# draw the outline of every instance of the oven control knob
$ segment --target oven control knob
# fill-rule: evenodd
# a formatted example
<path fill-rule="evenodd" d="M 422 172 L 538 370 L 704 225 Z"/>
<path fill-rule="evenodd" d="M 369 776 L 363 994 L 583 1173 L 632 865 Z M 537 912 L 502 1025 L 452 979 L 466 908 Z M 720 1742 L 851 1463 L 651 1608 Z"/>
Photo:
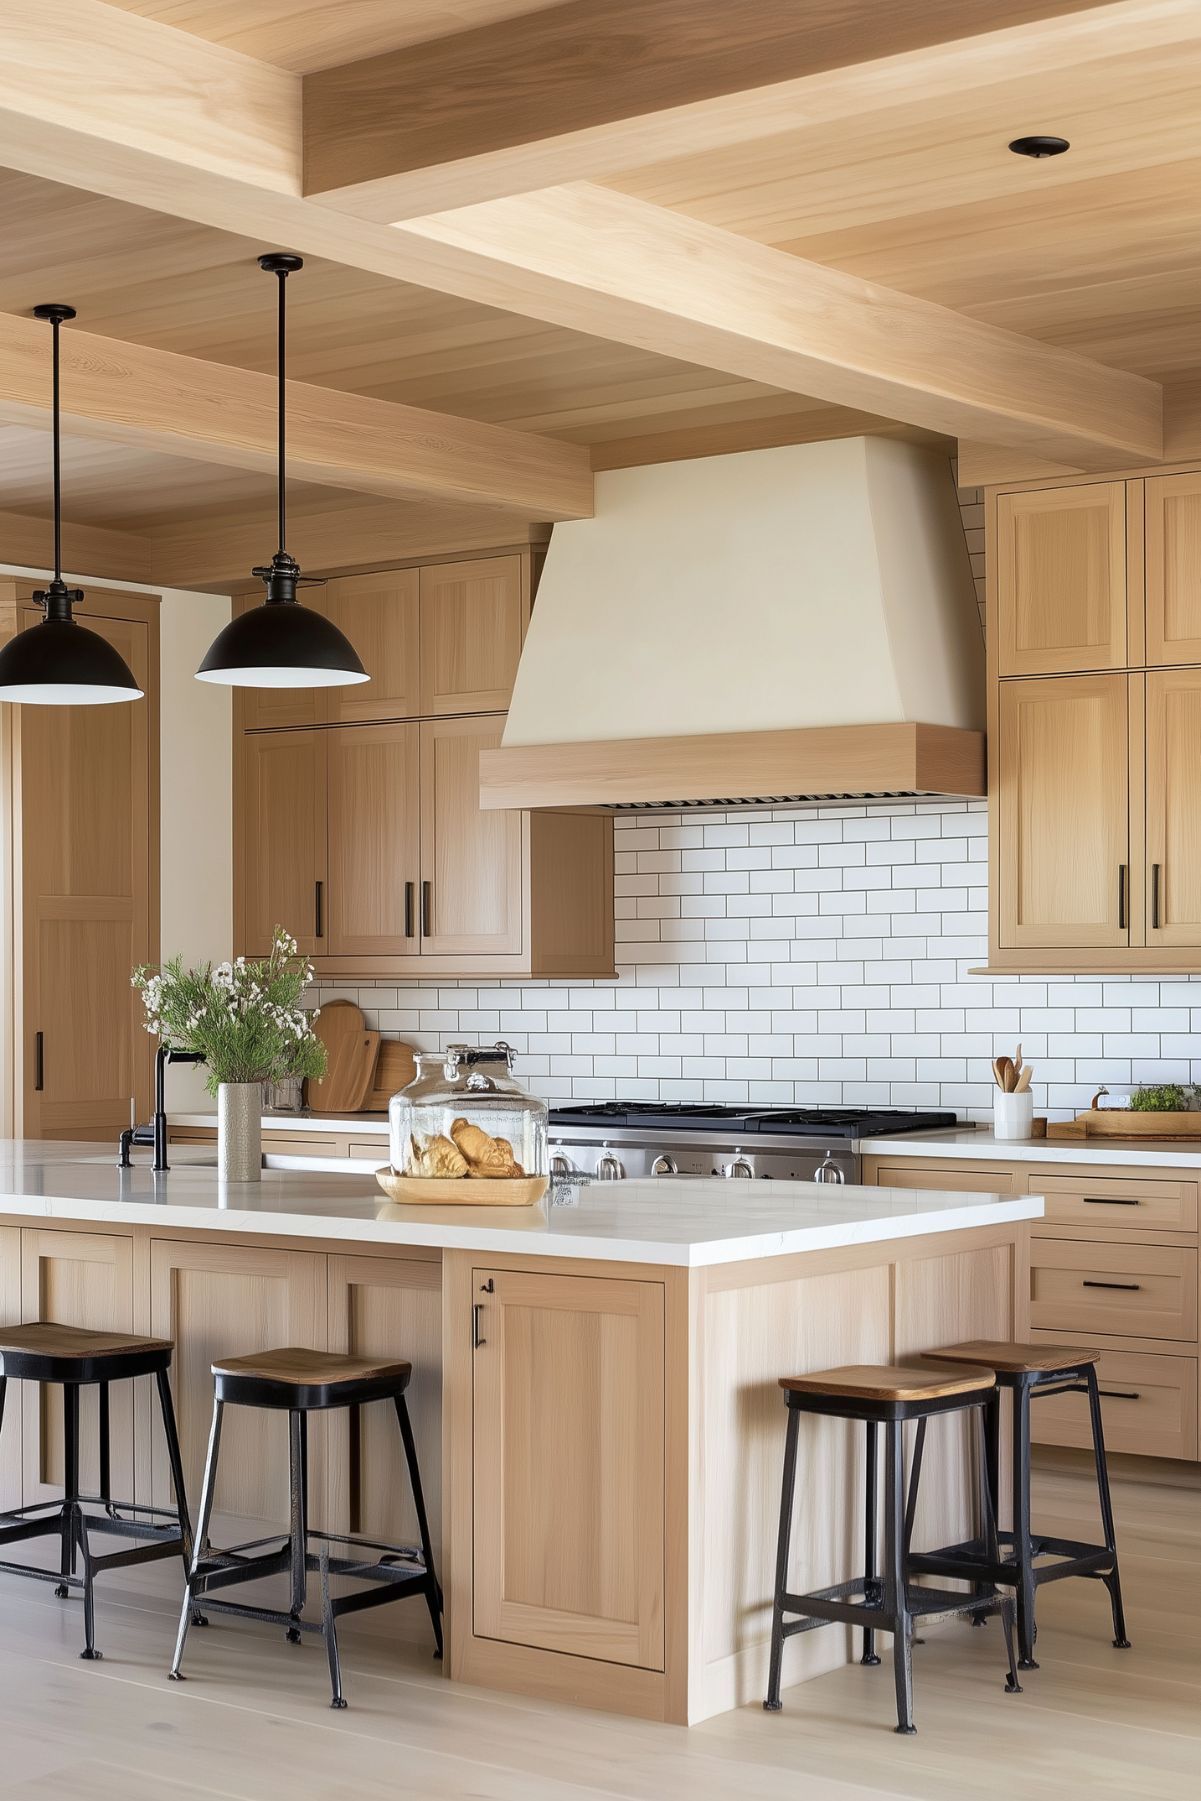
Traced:
<path fill-rule="evenodd" d="M 597 1160 L 596 1173 L 597 1179 L 603 1181 L 613 1181 L 622 1179 L 624 1175 L 623 1168 L 617 1156 L 609 1147 L 605 1146 Z"/>
<path fill-rule="evenodd" d="M 674 1158 L 668 1154 L 663 1154 L 658 1156 L 653 1160 L 650 1173 L 654 1176 L 669 1176 L 678 1174 L 678 1167 Z"/>
<path fill-rule="evenodd" d="M 823 1161 L 815 1171 L 813 1179 L 818 1182 L 844 1184 L 846 1179 L 843 1169 L 833 1159 L 828 1152 Z"/>
<path fill-rule="evenodd" d="M 750 1178 L 754 1175 L 750 1162 L 742 1153 L 740 1149 L 736 1149 L 733 1159 L 726 1168 L 725 1174 L 730 1178 Z"/>

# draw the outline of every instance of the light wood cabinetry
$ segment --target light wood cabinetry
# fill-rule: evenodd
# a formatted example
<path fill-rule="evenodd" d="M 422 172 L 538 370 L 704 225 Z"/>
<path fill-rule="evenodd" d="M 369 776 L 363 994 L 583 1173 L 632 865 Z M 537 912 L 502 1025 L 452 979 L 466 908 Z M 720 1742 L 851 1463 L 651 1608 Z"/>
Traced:
<path fill-rule="evenodd" d="M 499 744 L 530 606 L 533 552 L 525 551 L 341 579 L 307 592 L 346 631 L 373 675 L 369 683 L 279 703 L 269 694 L 241 690 L 236 709 L 234 909 L 237 950 L 262 955 L 276 923 L 292 931 L 321 979 L 416 979 L 433 976 L 602 976 L 614 973 L 612 820 L 590 812 L 483 811 L 479 803 L 479 754 Z"/>
<path fill-rule="evenodd" d="M 1149 946 L 1185 947 L 1201 958 L 1201 812 L 1198 807 L 1198 774 L 1201 770 L 1201 668 L 1150 671 L 1146 677 L 1146 816 L 1145 895 L 1146 941 Z"/>
<path fill-rule="evenodd" d="M 1198 1378 L 1201 1361 L 1201 1326 L 1198 1315 L 1198 1177 L 1195 1171 L 993 1159 L 955 1164 L 941 1157 L 865 1157 L 864 1181 L 880 1185 L 1041 1194 L 1046 1214 L 1032 1226 L 1028 1264 L 1021 1270 L 1015 1304 L 1019 1338 L 1091 1345 L 1102 1352 L 1099 1368 L 1107 1446 L 1112 1451 L 1193 1461 L 1201 1455 Z M 1091 1443 L 1087 1406 L 1080 1396 L 1040 1397 L 1032 1409 L 1032 1434 L 1037 1442 L 1087 1448 Z"/>
<path fill-rule="evenodd" d="M 999 944 L 1003 947 L 1117 947 L 1130 942 L 1130 835 L 1128 677 L 1115 674 L 1037 679 L 1003 683 L 1000 690 L 996 850 L 1000 875 Z"/>
<path fill-rule="evenodd" d="M 1126 483 L 1113 481 L 999 496 L 994 547 L 997 565 L 999 673 L 1003 676 L 1051 674 L 1073 671 L 1120 669 L 1127 664 Z"/>
<path fill-rule="evenodd" d="M 18 1130 L 27 1137 L 110 1139 L 129 1122 L 131 1099 L 142 1113 L 150 1108 L 150 1045 L 141 1026 L 141 1003 L 128 984 L 132 967 L 158 959 L 158 607 L 146 597 L 94 593 L 85 624 L 120 650 L 145 692 L 146 699 L 122 706 L 14 709 L 12 778 L 16 959 L 20 985 L 17 1040 L 19 1045 Z M 41 611 L 22 605 L 17 618 L 22 629 L 35 625 Z"/>
<path fill-rule="evenodd" d="M 476 1636 L 661 1671 L 664 1657 L 664 1295 L 661 1283 L 477 1268 L 473 1272 L 478 1325 L 474 1362 L 474 1631 Z"/>
<path fill-rule="evenodd" d="M 1146 660 L 1149 666 L 1201 663 L 1201 586 L 1197 580 L 1201 567 L 1201 471 L 1147 478 L 1143 485 L 1145 509 L 1146 623 Z"/>
<path fill-rule="evenodd" d="M 22 1432 L 21 1409 L 14 1405 L 6 1408 L 0 1435 L 0 1512 L 22 1505 Z M 21 1299 L 22 1254 L 21 1227 L 4 1225 L 0 1230 L 0 1326 L 20 1323 L 23 1318 Z"/>

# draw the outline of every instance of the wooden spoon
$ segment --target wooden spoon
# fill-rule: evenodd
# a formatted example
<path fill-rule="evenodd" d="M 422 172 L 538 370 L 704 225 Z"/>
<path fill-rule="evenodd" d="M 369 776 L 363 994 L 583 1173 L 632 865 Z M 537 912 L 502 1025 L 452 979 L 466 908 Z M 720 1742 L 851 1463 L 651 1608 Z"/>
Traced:
<path fill-rule="evenodd" d="M 1014 1092 L 1019 1093 L 1027 1092 L 1030 1088 L 1032 1076 L 1032 1066 L 1026 1065 L 1020 1071 Z"/>
<path fill-rule="evenodd" d="M 1007 1056 L 1002 1055 L 994 1061 L 994 1071 L 997 1082 L 1002 1091 L 1006 1093 L 1012 1092 L 1012 1084 L 1014 1077 L 1014 1067 L 1011 1059 Z"/>

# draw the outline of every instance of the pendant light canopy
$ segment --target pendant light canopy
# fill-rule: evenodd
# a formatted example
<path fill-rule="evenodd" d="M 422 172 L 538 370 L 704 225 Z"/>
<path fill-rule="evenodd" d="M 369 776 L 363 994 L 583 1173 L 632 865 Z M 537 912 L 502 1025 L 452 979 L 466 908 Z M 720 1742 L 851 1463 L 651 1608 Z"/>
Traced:
<path fill-rule="evenodd" d="M 48 304 L 35 307 L 34 316 L 52 324 L 52 424 L 54 533 L 54 577 L 47 588 L 34 592 L 33 600 L 43 608 L 43 621 L 18 633 L 0 651 L 0 700 L 23 704 L 92 705 L 130 701 L 140 698 L 143 692 L 120 654 L 107 640 L 73 620 L 73 607 L 84 600 L 83 589 L 67 587 L 62 578 L 61 525 L 60 359 L 60 325 L 76 316 L 72 306 Z"/>
<path fill-rule="evenodd" d="M 199 680 L 218 684 L 256 688 L 305 688 L 350 685 L 370 679 L 350 641 L 327 617 L 298 603 L 297 587 L 305 579 L 285 546 L 286 511 L 285 507 L 286 393 L 285 364 L 285 286 L 288 275 L 303 267 L 300 256 L 276 252 L 258 257 L 260 267 L 278 280 L 278 547 L 269 566 L 257 567 L 252 572 L 266 584 L 265 602 L 232 619 L 216 637 L 196 674 Z"/>

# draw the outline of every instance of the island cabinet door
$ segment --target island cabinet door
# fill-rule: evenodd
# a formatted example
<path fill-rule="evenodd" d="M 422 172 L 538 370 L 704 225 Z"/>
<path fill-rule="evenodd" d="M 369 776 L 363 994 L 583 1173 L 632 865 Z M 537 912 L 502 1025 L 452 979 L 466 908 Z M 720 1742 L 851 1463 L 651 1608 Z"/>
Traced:
<path fill-rule="evenodd" d="M 217 1358 L 242 1355 L 290 1345 L 326 1349 L 325 1260 L 320 1254 L 247 1244 L 157 1239 L 151 1245 L 150 1329 L 154 1336 L 174 1340 L 172 1384 L 188 1492 L 195 1506 L 199 1497 L 213 1405 L 212 1361 Z M 216 1501 L 217 1516 L 274 1523 L 287 1520 L 289 1511 L 287 1413 L 227 1405 L 223 1419 Z M 153 1432 L 152 1499 L 158 1505 L 171 1505 L 170 1479 L 162 1433 Z M 323 1437 L 319 1429 L 310 1436 L 310 1487 L 319 1496 L 324 1478 Z"/>
<path fill-rule="evenodd" d="M 21 1295 L 21 1228 L 17 1226 L 0 1227 L 0 1325 L 11 1326 L 20 1323 L 23 1318 Z M 0 1511 L 22 1505 L 21 1442 L 22 1438 L 20 1408 L 14 1404 L 6 1410 L 0 1432 Z"/>
<path fill-rule="evenodd" d="M 474 1353 L 474 1631 L 477 1636 L 654 1670 L 664 1668 L 664 1290 L 654 1282 L 479 1269 L 474 1272 L 477 1344 Z"/>

